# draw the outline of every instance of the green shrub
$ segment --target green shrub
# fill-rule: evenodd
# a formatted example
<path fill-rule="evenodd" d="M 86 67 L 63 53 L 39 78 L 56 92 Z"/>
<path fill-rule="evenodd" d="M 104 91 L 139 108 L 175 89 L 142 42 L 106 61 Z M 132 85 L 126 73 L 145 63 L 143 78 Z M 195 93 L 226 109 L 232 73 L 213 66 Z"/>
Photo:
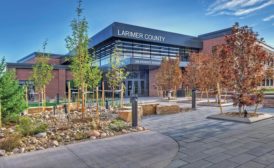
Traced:
<path fill-rule="evenodd" d="M 115 119 L 110 123 L 109 127 L 111 130 L 118 131 L 122 131 L 120 130 L 124 129 L 128 127 L 126 122 L 120 119 Z"/>
<path fill-rule="evenodd" d="M 83 132 L 77 132 L 75 136 L 75 140 L 79 140 L 86 139 L 88 138 L 88 134 L 87 134 Z"/>
<path fill-rule="evenodd" d="M 46 131 L 48 127 L 48 125 L 44 123 L 39 123 L 35 129 L 34 130 L 34 134 L 37 134 L 42 132 L 46 132 Z"/>
<path fill-rule="evenodd" d="M 25 99 L 24 89 L 19 84 L 17 79 L 16 81 L 16 76 L 14 71 L 8 71 L 1 73 L 0 71 L 0 95 L 1 105 L 2 119 L 5 119 L 8 115 L 13 113 L 15 114 L 19 114 L 24 111 L 27 107 L 27 105 Z"/>
<path fill-rule="evenodd" d="M 8 124 L 17 123 L 19 122 L 20 115 L 13 113 L 11 113 L 7 115 L 4 119 L 4 123 Z"/>
<path fill-rule="evenodd" d="M 24 117 L 20 117 L 19 122 L 19 123 L 16 127 L 17 131 L 18 131 L 23 135 L 25 136 L 32 135 L 39 133 L 44 132 L 46 131 L 48 127 L 47 124 L 43 123 L 39 121 L 33 120 L 29 117 L 23 116 Z"/>
<path fill-rule="evenodd" d="M 17 134 L 14 134 L 10 135 L 7 137 L 2 141 L 1 141 L 0 145 L 0 149 L 7 150 L 5 151 L 11 152 L 14 148 L 18 148 L 20 146 L 20 142 L 21 136 Z"/>

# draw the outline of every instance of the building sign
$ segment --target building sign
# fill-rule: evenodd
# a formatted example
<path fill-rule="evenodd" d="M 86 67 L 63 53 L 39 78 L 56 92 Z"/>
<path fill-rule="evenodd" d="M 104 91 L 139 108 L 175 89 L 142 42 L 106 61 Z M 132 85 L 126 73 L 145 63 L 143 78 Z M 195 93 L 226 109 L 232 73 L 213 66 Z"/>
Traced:
<path fill-rule="evenodd" d="M 161 63 L 161 61 L 151 60 L 142 59 L 138 59 L 134 58 L 133 60 L 132 58 L 132 64 L 147 65 L 160 65 Z"/>
<path fill-rule="evenodd" d="M 118 29 L 118 36 L 122 36 L 132 38 L 138 39 L 151 40 L 149 41 L 163 42 L 165 41 L 165 37 L 163 36 L 150 34 L 146 34 L 139 32 L 135 32 L 131 31 L 123 30 Z"/>

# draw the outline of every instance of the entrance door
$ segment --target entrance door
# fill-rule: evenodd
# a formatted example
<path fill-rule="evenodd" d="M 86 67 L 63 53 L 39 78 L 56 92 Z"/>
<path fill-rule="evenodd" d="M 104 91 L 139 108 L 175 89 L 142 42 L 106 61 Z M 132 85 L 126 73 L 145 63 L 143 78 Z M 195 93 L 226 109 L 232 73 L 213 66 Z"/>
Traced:
<path fill-rule="evenodd" d="M 144 96 L 146 95 L 145 90 L 145 81 L 143 80 L 136 80 L 132 79 L 134 80 L 127 80 L 126 83 L 126 95 L 124 96 L 129 97 L 133 94 L 133 95 Z"/>
<path fill-rule="evenodd" d="M 132 88 L 132 81 L 130 80 L 131 81 L 127 81 L 127 85 L 126 88 L 127 90 L 126 95 L 128 97 L 130 97 L 132 90 L 133 86 Z"/>
<path fill-rule="evenodd" d="M 138 85 L 139 81 L 134 81 L 134 87 L 132 88 L 134 88 L 133 92 L 134 94 L 139 96 L 139 89 L 140 91 L 139 87 L 139 83 Z"/>

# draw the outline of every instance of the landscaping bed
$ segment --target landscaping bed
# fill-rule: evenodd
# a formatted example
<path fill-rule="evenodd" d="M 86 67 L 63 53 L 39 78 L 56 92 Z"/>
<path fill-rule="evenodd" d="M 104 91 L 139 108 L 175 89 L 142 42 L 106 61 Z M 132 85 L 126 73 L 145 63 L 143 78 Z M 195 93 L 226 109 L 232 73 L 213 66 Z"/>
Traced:
<path fill-rule="evenodd" d="M 206 118 L 212 119 L 223 120 L 239 122 L 246 123 L 252 123 L 267 119 L 272 118 L 273 116 L 269 114 L 261 113 L 255 113 L 249 112 L 245 118 L 244 113 L 234 112 L 228 112 L 226 113 L 218 114 L 209 116 Z"/>
<path fill-rule="evenodd" d="M 204 106 L 219 107 L 220 106 L 219 103 L 215 102 L 200 102 L 196 104 L 200 106 Z M 233 104 L 233 102 L 222 102 L 221 105 L 223 107 L 228 106 L 232 106 Z"/>
<path fill-rule="evenodd" d="M 84 140 L 91 139 L 91 140 L 104 138 L 128 133 L 133 132 L 142 131 L 145 129 L 142 127 L 132 128 L 130 124 L 118 118 L 116 112 L 105 112 L 101 111 L 100 118 L 100 122 L 96 122 L 95 118 L 95 114 L 90 112 L 85 112 L 84 118 L 82 118 L 82 113 L 76 111 L 66 114 L 61 111 L 55 114 L 55 116 L 52 111 L 33 115 L 27 115 L 19 117 L 15 119 L 11 122 L 5 124 L 0 130 L 0 156 L 5 156 L 22 153 L 29 152 L 37 150 L 42 150 L 48 148 L 52 148 Z"/>

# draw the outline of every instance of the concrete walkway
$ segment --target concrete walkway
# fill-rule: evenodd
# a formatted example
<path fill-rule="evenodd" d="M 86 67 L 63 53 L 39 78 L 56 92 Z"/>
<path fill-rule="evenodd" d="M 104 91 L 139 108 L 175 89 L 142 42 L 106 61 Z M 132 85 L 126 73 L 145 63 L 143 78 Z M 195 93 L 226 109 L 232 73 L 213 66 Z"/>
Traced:
<path fill-rule="evenodd" d="M 88 141 L 50 149 L 23 154 L 0 158 L 0 168 L 109 168 L 107 167 L 116 168 L 140 168 L 144 167 L 155 168 L 159 168 L 166 167 L 176 155 L 178 151 L 178 146 L 175 141 L 168 137 L 152 131 L 145 131 L 143 132 L 135 133 L 109 138 L 98 140 Z"/>
<path fill-rule="evenodd" d="M 274 168 L 274 119 L 270 119 L 251 124 L 247 124 L 232 122 L 209 119 L 206 119 L 207 116 L 214 114 L 219 113 L 219 109 L 214 107 L 199 107 L 196 111 L 175 114 L 171 115 L 146 117 L 142 122 L 145 127 L 171 137 L 179 144 L 179 151 L 177 155 L 167 167 L 168 168 Z M 274 114 L 274 109 L 260 108 L 259 111 L 267 113 Z M 237 111 L 237 108 L 231 106 L 222 108 L 225 112 L 232 111 Z M 191 104 L 184 104 L 185 108 Z"/>

